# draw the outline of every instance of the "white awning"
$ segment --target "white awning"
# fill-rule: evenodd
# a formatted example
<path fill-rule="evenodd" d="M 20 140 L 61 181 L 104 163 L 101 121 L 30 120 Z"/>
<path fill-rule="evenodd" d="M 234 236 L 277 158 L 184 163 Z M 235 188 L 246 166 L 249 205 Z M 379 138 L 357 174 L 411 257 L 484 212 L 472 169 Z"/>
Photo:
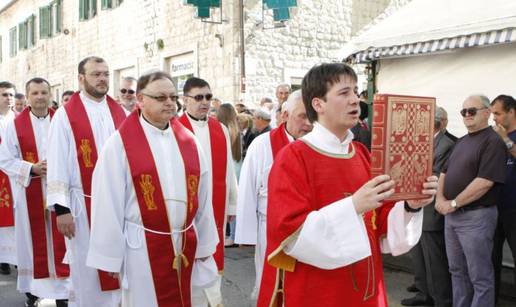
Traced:
<path fill-rule="evenodd" d="M 448 38 L 439 39 L 422 42 L 384 47 L 372 47 L 362 51 L 357 52 L 348 57 L 347 59 L 357 63 L 363 63 L 382 58 L 406 57 L 416 55 L 421 55 L 429 53 L 438 53 L 460 48 L 479 47 L 489 45 L 495 45 L 516 42 L 516 28 L 512 27 L 510 28 L 490 31 L 482 33 L 476 33 Z"/>
<path fill-rule="evenodd" d="M 405 57 L 425 54 L 450 52 L 456 49 L 513 43 L 516 39 L 516 1 L 498 0 L 414 0 L 389 16 L 379 18 L 342 48 L 340 54 L 344 60 L 349 60 L 360 63 L 383 58 Z"/>

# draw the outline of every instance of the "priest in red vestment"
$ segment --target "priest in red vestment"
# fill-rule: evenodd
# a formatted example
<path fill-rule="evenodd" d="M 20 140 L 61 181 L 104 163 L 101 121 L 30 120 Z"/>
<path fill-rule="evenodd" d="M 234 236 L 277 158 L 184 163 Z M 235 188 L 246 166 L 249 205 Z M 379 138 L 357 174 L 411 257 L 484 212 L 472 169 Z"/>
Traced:
<path fill-rule="evenodd" d="M 285 147 L 275 159 L 269 178 L 269 190 L 267 214 L 267 259 L 264 269 L 258 302 L 258 306 L 336 306 L 388 306 L 382 272 L 381 252 L 398 255 L 406 252 L 419 241 L 422 224 L 422 207 L 431 203 L 437 188 L 437 177 L 431 176 L 421 188 L 427 199 L 394 203 L 382 201 L 394 193 L 394 183 L 387 174 L 371 178 L 370 171 L 370 157 L 367 149 L 362 144 L 352 141 L 353 135 L 350 129 L 357 124 L 360 113 L 359 101 L 356 91 L 357 78 L 353 69 L 343 63 L 317 65 L 309 71 L 302 81 L 302 94 L 308 117 L 315 124 L 312 132 Z"/>

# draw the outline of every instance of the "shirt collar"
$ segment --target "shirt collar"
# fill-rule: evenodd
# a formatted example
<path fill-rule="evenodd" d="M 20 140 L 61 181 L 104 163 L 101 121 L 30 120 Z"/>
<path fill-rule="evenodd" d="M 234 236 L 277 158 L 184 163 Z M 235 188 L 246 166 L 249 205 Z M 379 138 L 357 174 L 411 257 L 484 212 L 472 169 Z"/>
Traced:
<path fill-rule="evenodd" d="M 203 119 L 197 119 L 193 117 L 187 112 L 185 112 L 185 113 L 191 124 L 196 126 L 198 127 L 202 127 L 206 126 L 208 121 L 208 117 L 207 117 Z"/>
<path fill-rule="evenodd" d="M 168 125 L 166 129 L 163 130 L 156 127 L 149 123 L 143 116 L 144 115 L 140 115 L 139 119 L 143 129 L 149 133 L 156 135 L 170 135 L 171 133 L 171 129 L 170 124 Z"/>
<path fill-rule="evenodd" d="M 326 152 L 333 154 L 349 154 L 349 147 L 354 137 L 354 135 L 349 128 L 346 138 L 342 142 L 331 132 L 325 127 L 316 121 L 314 124 L 313 130 L 302 138 L 307 141 L 312 145 Z"/>
<path fill-rule="evenodd" d="M 106 100 L 106 95 L 104 95 L 103 99 L 99 102 L 93 100 L 88 97 L 81 91 L 80 94 L 81 101 L 86 104 L 96 106 L 101 106 L 107 103 Z"/>

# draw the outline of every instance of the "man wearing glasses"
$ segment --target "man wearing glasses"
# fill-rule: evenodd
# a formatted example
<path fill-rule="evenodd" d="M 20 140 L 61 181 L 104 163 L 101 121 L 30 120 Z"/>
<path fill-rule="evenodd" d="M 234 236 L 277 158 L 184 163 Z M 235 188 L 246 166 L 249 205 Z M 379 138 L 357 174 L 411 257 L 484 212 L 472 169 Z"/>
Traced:
<path fill-rule="evenodd" d="M 9 180 L 7 175 L 0 170 L 0 263 L 0 274 L 9 275 L 11 271 L 9 263 L 15 265 L 16 263 L 16 255 L 14 229 L 13 200 Z M 4 81 L 0 83 L 0 143 L 3 136 L 4 130 L 8 123 L 14 120 L 15 115 L 10 107 L 14 102 L 14 98 L 16 90 L 14 84 Z"/>
<path fill-rule="evenodd" d="M 67 259 L 70 266 L 72 283 L 74 288 L 69 297 L 69 301 L 77 306 L 118 306 L 120 297 L 118 280 L 107 273 L 86 266 L 86 258 L 89 246 L 91 214 L 91 183 L 93 170 L 104 144 L 109 137 L 120 125 L 125 118 L 125 114 L 121 106 L 110 97 L 106 95 L 109 88 L 109 68 L 104 59 L 91 56 L 81 61 L 78 66 L 78 79 L 81 91 L 73 94 L 67 104 L 56 112 L 49 129 L 47 152 L 47 206 L 56 212 L 58 229 L 67 239 Z"/>
<path fill-rule="evenodd" d="M 120 88 L 120 103 L 123 108 L 127 116 L 134 110 L 136 103 L 136 94 L 135 96 L 136 90 L 137 80 L 133 77 L 123 77 Z"/>
<path fill-rule="evenodd" d="M 186 81 L 183 89 L 184 95 L 183 100 L 186 108 L 185 113 L 178 119 L 184 126 L 194 133 L 202 146 L 210 169 L 212 174 L 212 203 L 219 241 L 214 257 L 219 273 L 222 274 L 224 267 L 224 232 L 226 220 L 226 216 L 234 216 L 236 213 L 236 178 L 232 161 L 231 144 L 228 129 L 216 120 L 207 116 L 210 109 L 211 103 L 213 96 L 209 84 L 203 79 L 192 77 Z M 206 296 L 211 306 L 216 306 L 222 303 L 220 291 L 221 279 L 219 278 L 215 284 L 209 288 L 205 290 Z"/>
<path fill-rule="evenodd" d="M 460 113 L 468 131 L 467 135 L 458 140 L 452 153 L 439 178 L 439 186 L 436 201 L 436 210 L 445 216 L 445 242 L 450 273 L 452 277 L 453 299 L 453 306 L 460 307 L 466 306 L 479 307 L 495 306 L 494 272 L 492 260 L 493 239 L 497 221 L 497 205 L 499 201 L 499 193 L 505 179 L 506 146 L 495 131 L 488 124 L 488 120 L 491 113 L 489 99 L 482 95 L 474 95 L 467 98 Z"/>

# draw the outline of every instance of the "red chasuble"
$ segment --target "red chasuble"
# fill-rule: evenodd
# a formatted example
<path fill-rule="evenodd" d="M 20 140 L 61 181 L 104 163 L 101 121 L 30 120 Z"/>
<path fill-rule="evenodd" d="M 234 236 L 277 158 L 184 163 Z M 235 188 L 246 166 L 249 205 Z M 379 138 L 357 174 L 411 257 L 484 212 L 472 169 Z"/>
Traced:
<path fill-rule="evenodd" d="M 216 120 L 208 116 L 208 122 L 211 150 L 212 172 L 212 203 L 215 221 L 219 238 L 219 240 L 214 257 L 219 272 L 223 271 L 224 267 L 224 228 L 226 201 L 226 181 L 227 159 L 227 145 L 225 136 L 221 124 Z M 194 131 L 192 126 L 189 121 L 186 114 L 184 114 L 178 119 L 182 124 L 194 134 Z"/>
<path fill-rule="evenodd" d="M 277 128 L 273 129 L 270 133 L 270 139 L 273 158 L 273 160 L 274 160 L 279 152 L 282 148 L 290 143 L 290 142 L 286 133 L 285 123 L 283 123 Z"/>
<path fill-rule="evenodd" d="M 185 178 L 187 190 L 187 214 L 184 229 L 188 228 L 183 234 L 180 254 L 175 254 L 171 235 L 158 234 L 150 231 L 145 231 L 145 237 L 150 264 L 158 306 L 163 307 L 186 307 L 191 306 L 191 276 L 194 263 L 197 241 L 194 227 L 189 227 L 192 223 L 198 208 L 198 187 L 200 176 L 200 166 L 196 144 L 186 128 L 175 120 L 171 120 L 171 124 L 185 167 Z M 162 191 L 156 166 L 150 147 L 139 119 L 139 112 L 133 112 L 127 119 L 119 130 L 124 145 L 142 218 L 143 225 L 146 229 L 167 234 L 171 233 L 165 200 Z"/>
<path fill-rule="evenodd" d="M 258 303 L 258 307 L 273 306 L 281 307 L 314 306 L 340 307 L 345 306 L 387 306 L 387 302 L 383 278 L 379 239 L 386 234 L 387 216 L 394 203 L 388 203 L 379 208 L 364 215 L 364 219 L 371 248 L 372 255 L 351 265 L 332 270 L 325 270 L 300 262 L 284 253 L 282 249 L 285 243 L 301 228 L 309 213 L 351 195 L 370 179 L 370 158 L 366 147 L 356 141 L 352 143 L 350 155 L 333 155 L 323 152 L 300 140 L 284 148 L 276 158 L 269 177 L 269 191 L 267 221 L 267 263 L 264 268 Z"/>
<path fill-rule="evenodd" d="M 14 227 L 13 199 L 12 194 L 9 178 L 4 172 L 0 171 L 0 227 Z M 0 145 L 1 143 L 1 137 L 0 139 Z"/>
<path fill-rule="evenodd" d="M 45 219 L 47 212 L 43 195 L 43 189 L 41 177 L 33 177 L 30 184 L 25 190 L 28 215 L 28 219 L 30 226 L 32 242 L 33 260 L 33 278 L 37 279 L 50 277 L 47 249 L 46 223 L 50 223 L 51 232 L 49 235 L 52 241 L 52 247 L 54 254 L 53 262 L 56 270 L 56 277 L 69 277 L 69 266 L 62 263 L 66 250 L 64 236 L 58 232 L 56 222 L 55 212 L 50 212 L 50 220 Z M 39 161 L 35 136 L 30 115 L 30 106 L 21 112 L 14 121 L 17 136 L 23 160 L 34 164 Z M 49 109 L 51 119 L 55 111 Z"/>
<path fill-rule="evenodd" d="M 71 96 L 69 101 L 64 107 L 68 117 L 76 145 L 77 157 L 80 170 L 83 191 L 85 195 L 91 195 L 91 183 L 93 171 L 98 157 L 96 147 L 93 131 L 91 127 L 86 110 L 80 98 L 79 91 Z M 111 97 L 106 96 L 108 106 L 116 129 L 121 125 L 125 118 L 125 113 L 120 105 L 118 105 Z M 109 276 L 106 272 L 99 270 L 99 276 L 102 291 L 106 291 L 119 289 L 118 280 Z M 90 222 L 91 210 L 91 197 L 84 197 L 88 221 Z"/>

